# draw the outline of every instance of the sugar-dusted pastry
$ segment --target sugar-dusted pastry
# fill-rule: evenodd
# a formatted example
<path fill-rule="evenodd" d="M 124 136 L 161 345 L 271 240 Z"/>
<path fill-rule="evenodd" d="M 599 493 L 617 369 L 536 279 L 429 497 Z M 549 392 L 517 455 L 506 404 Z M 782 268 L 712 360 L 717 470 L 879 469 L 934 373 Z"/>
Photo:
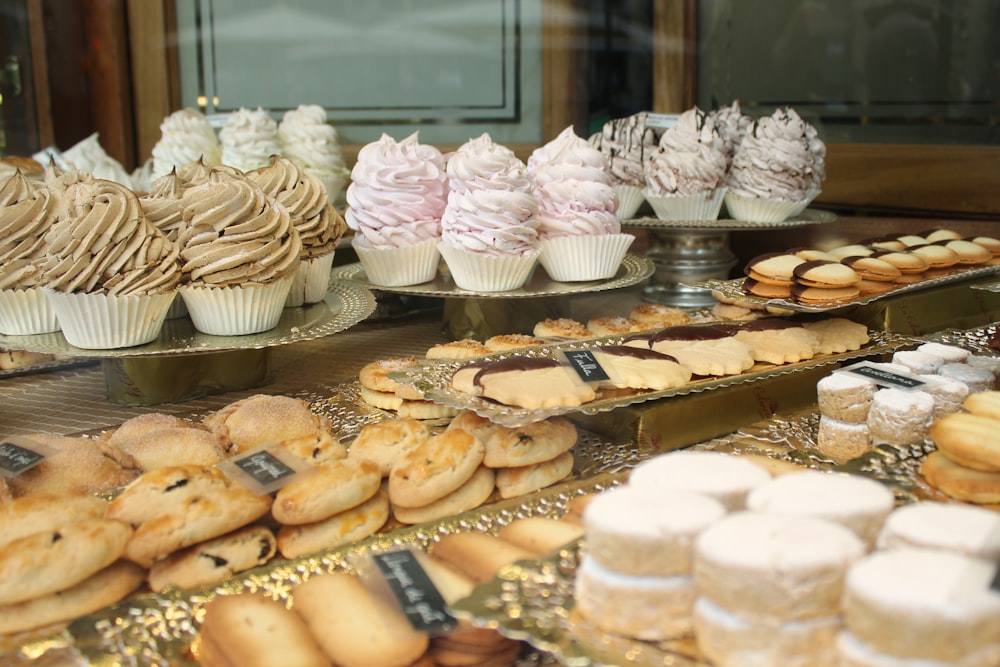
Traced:
<path fill-rule="evenodd" d="M 823 454 L 830 457 L 839 462 L 857 458 L 870 451 L 872 443 L 870 430 L 866 422 L 843 422 L 823 414 L 820 417 L 817 433 L 817 449 Z"/>
<path fill-rule="evenodd" d="M 873 398 L 867 421 L 874 442 L 903 444 L 920 441 L 927 436 L 929 427 L 933 419 L 935 405 L 933 397 L 924 392 L 890 388 L 878 390 Z"/>
<path fill-rule="evenodd" d="M 919 548 L 941 550 L 995 561 L 1000 558 L 1000 515 L 990 510 L 959 503 L 947 503 L 927 500 L 898 507 L 887 518 L 879 535 L 877 545 L 880 550 L 899 548 Z"/>
<path fill-rule="evenodd" d="M 770 481 L 772 476 L 767 470 L 741 457 L 724 454 L 719 452 L 685 451 L 663 454 L 649 459 L 636 466 L 631 472 L 628 484 L 649 489 L 670 489 L 694 492 L 710 496 L 720 502 L 730 511 L 744 509 L 747 494 L 753 489 Z"/>
<path fill-rule="evenodd" d="M 866 423 L 872 400 L 878 387 L 866 378 L 846 373 L 832 373 L 817 382 L 817 404 L 822 415 L 834 420 L 847 423 Z"/>

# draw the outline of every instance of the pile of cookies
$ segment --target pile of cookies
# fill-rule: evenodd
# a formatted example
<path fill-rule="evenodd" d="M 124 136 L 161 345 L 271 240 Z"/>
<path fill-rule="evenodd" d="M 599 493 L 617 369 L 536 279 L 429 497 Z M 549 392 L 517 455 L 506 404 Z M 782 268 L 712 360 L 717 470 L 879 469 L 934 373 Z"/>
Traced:
<path fill-rule="evenodd" d="M 753 258 L 744 268 L 743 291 L 762 298 L 789 300 L 808 305 L 833 304 L 852 301 L 860 297 L 886 293 L 901 286 L 1000 262 L 1000 240 L 987 237 L 964 238 L 956 231 L 945 229 L 934 229 L 918 234 L 891 235 L 824 251 L 812 248 L 794 249 L 779 253 L 769 253 Z"/>
<path fill-rule="evenodd" d="M 985 391 L 969 395 L 962 405 L 963 410 L 938 419 L 930 426 L 930 437 L 938 449 L 928 456 L 920 470 L 929 483 L 951 497 L 968 502 L 989 505 L 1000 506 L 1000 391 Z"/>

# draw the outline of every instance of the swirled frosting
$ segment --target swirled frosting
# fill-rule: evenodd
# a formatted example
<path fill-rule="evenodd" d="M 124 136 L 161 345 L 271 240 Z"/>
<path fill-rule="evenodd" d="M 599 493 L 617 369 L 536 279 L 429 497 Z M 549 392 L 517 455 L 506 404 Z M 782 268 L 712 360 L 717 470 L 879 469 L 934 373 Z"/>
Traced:
<path fill-rule="evenodd" d="M 327 189 L 329 198 L 333 200 L 340 194 L 349 172 L 345 165 L 336 129 L 327 122 L 325 109 L 318 105 L 300 105 L 295 109 L 287 111 L 278 127 L 278 131 L 282 154 L 296 162 L 308 172 L 321 180 Z"/>
<path fill-rule="evenodd" d="M 675 125 L 666 130 L 660 138 L 659 149 L 646 166 L 646 188 L 652 195 L 683 196 L 698 194 L 713 190 L 724 184 L 727 162 L 723 143 L 715 126 L 701 109 L 694 107 L 681 114 Z"/>
<path fill-rule="evenodd" d="M 310 174 L 290 159 L 276 155 L 269 166 L 248 173 L 247 178 L 257 184 L 264 192 L 287 210 L 300 238 L 303 259 L 310 259 L 333 251 L 339 235 L 337 225 L 339 218 L 327 198 L 326 189 L 317 177 Z"/>
<path fill-rule="evenodd" d="M 245 177 L 235 177 L 220 171 L 213 171 L 207 183 L 185 190 L 182 200 L 186 225 L 178 240 L 185 283 L 201 287 L 222 287 L 256 283 L 270 283 L 295 271 L 300 261 L 301 243 L 287 210 L 270 199 L 261 188 Z"/>
<path fill-rule="evenodd" d="M 168 174 L 153 181 L 149 192 L 138 199 L 143 211 L 149 221 L 166 235 L 169 240 L 176 242 L 184 223 L 181 201 L 184 189 L 175 169 Z"/>
<path fill-rule="evenodd" d="M 62 153 L 63 160 L 74 169 L 90 173 L 94 178 L 114 181 L 131 189 L 133 185 L 130 175 L 119 162 L 110 156 L 104 149 L 100 143 L 98 133 L 95 132 Z"/>
<path fill-rule="evenodd" d="M 265 166 L 269 163 L 270 156 L 281 152 L 277 123 L 259 106 L 256 110 L 242 108 L 232 113 L 218 134 L 222 149 L 221 157 L 222 163 L 246 172 Z"/>
<path fill-rule="evenodd" d="M 177 286 L 181 276 L 177 247 L 145 217 L 137 197 L 131 190 L 117 183 L 97 179 L 69 186 L 64 196 L 64 214 L 46 234 L 47 255 L 44 277 L 45 284 L 55 290 L 70 293 L 102 293 L 121 296 L 167 293 Z"/>
<path fill-rule="evenodd" d="M 418 134 L 414 133 L 398 143 L 390 136 L 383 134 L 379 140 L 362 147 L 351 175 L 352 182 L 347 191 L 346 224 L 359 233 L 358 239 L 371 248 L 380 249 L 403 247 L 439 238 L 441 234 L 441 220 L 447 201 L 447 179 L 444 158 L 438 149 L 418 142 Z"/>
<path fill-rule="evenodd" d="M 647 113 L 641 112 L 626 117 L 613 119 L 603 124 L 602 131 L 591 136 L 589 142 L 604 155 L 613 184 L 645 187 L 645 164 L 658 149 L 658 139 L 654 129 L 646 126 Z"/>
<path fill-rule="evenodd" d="M 602 153 L 576 134 L 571 127 L 567 127 L 555 139 L 536 150 L 529 159 L 529 172 L 533 180 L 535 196 L 538 204 L 538 231 L 540 239 L 563 236 L 615 234 L 621 232 L 620 223 L 615 213 L 618 203 L 618 198 L 605 167 L 605 161 Z"/>
<path fill-rule="evenodd" d="M 443 242 L 471 252 L 489 255 L 526 255 L 536 251 L 538 236 L 537 205 L 525 164 L 509 149 L 494 142 L 487 133 L 467 141 L 448 159 L 447 168 L 450 188 L 446 207 L 441 221 Z"/>
<path fill-rule="evenodd" d="M 51 190 L 43 186 L 37 186 L 25 177 L 19 169 L 14 174 L 0 185 L 0 289 L 27 289 L 41 286 L 45 259 L 45 235 L 49 228 L 56 220 L 57 199 Z"/>
<path fill-rule="evenodd" d="M 214 130 L 204 114 L 194 108 L 186 108 L 174 112 L 167 116 L 160 125 L 161 136 L 152 149 L 153 164 L 152 177 L 154 181 L 170 172 L 174 169 L 195 161 L 201 161 L 210 166 L 219 164 L 222 159 L 222 149 Z"/>
<path fill-rule="evenodd" d="M 176 170 L 176 175 L 180 182 L 181 187 L 185 189 L 206 183 L 212 171 L 219 171 L 235 177 L 240 177 L 244 176 L 244 172 L 238 168 L 222 164 L 211 166 L 207 165 L 201 158 L 178 167 Z"/>
<path fill-rule="evenodd" d="M 729 190 L 739 195 L 796 202 L 805 200 L 811 188 L 818 187 L 824 171 L 822 158 L 819 163 L 819 174 L 817 174 L 817 156 L 825 155 L 825 148 L 814 133 L 792 108 L 777 109 L 771 116 L 762 117 L 755 122 L 734 156 L 728 179 Z"/>
<path fill-rule="evenodd" d="M 753 122 L 751 117 L 742 113 L 739 101 L 735 99 L 731 104 L 720 107 L 709 113 L 710 121 L 714 122 L 724 145 L 727 159 L 727 168 L 731 163 L 737 149 L 743 138 L 749 130 Z"/>

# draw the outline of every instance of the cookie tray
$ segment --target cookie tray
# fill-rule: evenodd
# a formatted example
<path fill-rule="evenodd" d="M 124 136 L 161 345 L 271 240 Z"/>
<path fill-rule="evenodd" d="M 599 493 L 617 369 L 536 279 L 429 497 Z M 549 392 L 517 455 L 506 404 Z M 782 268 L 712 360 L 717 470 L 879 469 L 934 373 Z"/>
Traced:
<path fill-rule="evenodd" d="M 558 351 L 585 349 L 599 346 L 620 344 L 627 336 L 621 335 L 574 341 L 551 345 L 524 348 L 514 351 L 481 356 L 468 360 L 433 362 L 422 362 L 406 369 L 392 372 L 389 377 L 399 382 L 412 385 L 422 392 L 427 400 L 458 409 L 467 409 L 504 426 L 521 426 L 554 416 L 575 413 L 592 415 L 639 403 L 737 385 L 870 356 L 890 353 L 911 340 L 888 332 L 872 332 L 869 343 L 857 350 L 842 353 L 818 355 L 806 361 L 781 365 L 758 364 L 742 374 L 716 378 L 695 379 L 681 387 L 659 391 L 638 391 L 629 395 L 618 394 L 604 398 L 599 395 L 597 399 L 578 406 L 565 406 L 531 410 L 503 405 L 456 390 L 451 385 L 451 377 L 455 370 L 471 362 L 488 362 L 514 356 L 552 358 Z"/>

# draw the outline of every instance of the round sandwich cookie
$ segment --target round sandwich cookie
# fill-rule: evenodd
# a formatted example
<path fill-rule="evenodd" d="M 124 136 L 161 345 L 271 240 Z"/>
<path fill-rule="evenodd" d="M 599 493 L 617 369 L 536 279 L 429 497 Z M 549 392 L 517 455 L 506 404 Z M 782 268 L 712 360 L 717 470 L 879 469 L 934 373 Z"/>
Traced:
<path fill-rule="evenodd" d="M 828 252 L 812 248 L 793 248 L 786 251 L 806 261 L 822 260 L 825 261 L 838 261 L 838 258 L 834 255 Z"/>
<path fill-rule="evenodd" d="M 953 251 L 958 255 L 958 264 L 971 266 L 987 264 L 993 257 L 992 252 L 980 244 L 962 239 L 951 239 L 937 242 L 935 245 L 940 245 Z"/>
<path fill-rule="evenodd" d="M 894 234 L 890 234 L 871 238 L 863 240 L 861 244 L 875 249 L 894 250 L 904 250 L 907 245 L 898 240 L 898 236 Z"/>
<path fill-rule="evenodd" d="M 839 261 L 843 258 L 848 257 L 856 257 L 871 256 L 877 251 L 872 247 L 860 244 L 851 244 L 834 248 L 828 251 L 828 254 L 833 256 L 836 259 L 833 261 Z"/>
<path fill-rule="evenodd" d="M 855 285 L 862 277 L 853 269 L 844 263 L 819 260 L 814 260 L 801 263 L 794 269 L 793 274 L 796 284 L 810 287 L 831 288 L 841 288 Z"/>
<path fill-rule="evenodd" d="M 857 283 L 840 287 L 816 287 L 804 285 L 795 285 L 792 289 L 792 298 L 803 304 L 819 304 L 851 301 L 858 298 L 861 293 Z"/>
<path fill-rule="evenodd" d="M 919 256 L 903 250 L 881 249 L 874 252 L 871 257 L 878 259 L 893 265 L 903 274 L 897 281 L 902 280 L 906 275 L 921 274 L 928 269 L 929 265 L 925 259 Z"/>
<path fill-rule="evenodd" d="M 793 283 L 778 285 L 762 282 L 753 278 L 748 277 L 743 280 L 742 287 L 743 291 L 749 294 L 763 298 L 770 299 L 786 299 L 791 297 Z"/>
<path fill-rule="evenodd" d="M 920 257 L 926 261 L 930 270 L 948 268 L 958 264 L 960 258 L 957 252 L 945 246 L 933 244 L 925 244 L 908 248 L 910 253 Z"/>
<path fill-rule="evenodd" d="M 799 265 L 806 261 L 794 254 L 784 253 L 767 253 L 756 257 L 750 260 L 744 269 L 744 275 L 766 284 L 779 285 L 790 285 L 794 283 L 793 271 Z"/>
<path fill-rule="evenodd" d="M 937 243 L 943 241 L 948 241 L 964 238 L 957 231 L 945 228 L 930 228 L 919 233 L 918 236 L 922 237 L 929 243 Z"/>
<path fill-rule="evenodd" d="M 966 239 L 987 249 L 995 257 L 1000 255 L 1000 239 L 984 236 L 974 236 Z"/>
<path fill-rule="evenodd" d="M 987 472 L 961 466 L 942 452 L 936 451 L 928 455 L 921 467 L 921 472 L 929 484 L 952 498 L 978 504 L 1000 504 L 1000 472 Z"/>
<path fill-rule="evenodd" d="M 935 421 L 930 427 L 930 435 L 938 449 L 954 461 L 965 467 L 983 471 L 1000 473 L 1000 421 L 993 418 L 964 412 L 956 412 Z"/>
<path fill-rule="evenodd" d="M 841 263 L 853 269 L 864 280 L 883 282 L 882 281 L 892 282 L 899 278 L 901 273 L 898 267 L 884 260 L 871 256 L 852 256 L 841 259 Z"/>

